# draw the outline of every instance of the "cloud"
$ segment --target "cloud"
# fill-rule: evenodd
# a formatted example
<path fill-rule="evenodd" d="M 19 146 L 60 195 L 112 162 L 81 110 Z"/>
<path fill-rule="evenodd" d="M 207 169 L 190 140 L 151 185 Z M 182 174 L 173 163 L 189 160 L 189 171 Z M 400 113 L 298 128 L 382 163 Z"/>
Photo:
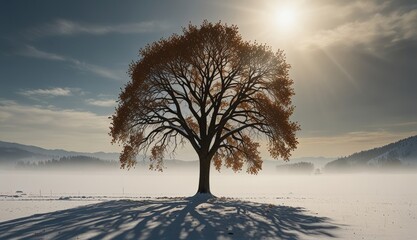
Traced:
<path fill-rule="evenodd" d="M 92 64 L 91 64 L 73 59 L 69 59 L 69 62 L 73 65 L 71 66 L 80 70 L 92 73 L 96 75 L 110 79 L 116 80 L 120 80 L 122 78 L 118 72 L 110 70 L 106 68 Z"/>
<path fill-rule="evenodd" d="M 99 100 L 95 99 L 87 99 L 86 102 L 90 105 L 102 107 L 114 107 L 116 104 L 116 100 L 114 99 L 103 99 Z"/>
<path fill-rule="evenodd" d="M 57 19 L 51 23 L 45 24 L 35 28 L 27 31 L 27 34 L 32 37 L 60 36 L 67 36 L 83 34 L 100 35 L 115 33 L 124 34 L 130 34 L 152 32 L 161 31 L 167 29 L 169 27 L 166 23 L 155 21 L 146 21 L 142 22 L 128 23 L 109 25 L 101 25 L 95 24 L 81 23 L 64 19 Z"/>
<path fill-rule="evenodd" d="M 21 55 L 29 57 L 43 59 L 55 61 L 66 61 L 66 58 L 62 56 L 56 54 L 45 52 L 35 48 L 35 47 L 27 45 L 25 49 L 19 53 L 21 54 Z"/>
<path fill-rule="evenodd" d="M 108 69 L 103 67 L 88 63 L 72 58 L 44 51 L 38 49 L 33 46 L 28 45 L 17 54 L 28 57 L 41 59 L 53 61 L 58 61 L 65 62 L 74 68 L 78 69 L 82 71 L 89 72 L 95 75 L 106 78 L 114 80 L 119 80 L 122 78 L 120 73 Z"/>
<path fill-rule="evenodd" d="M 70 109 L 60 109 L 53 107 L 28 106 L 19 104 L 13 101 L 0 100 L 0 131 L 2 140 L 11 141 L 27 144 L 32 144 L 42 146 L 48 148 L 62 148 L 70 150 L 83 151 L 117 151 L 117 146 L 112 146 L 108 134 L 110 123 L 108 116 L 103 116 L 84 111 L 78 111 Z"/>
<path fill-rule="evenodd" d="M 40 89 L 37 89 L 20 91 L 19 93 L 22 95 L 30 97 L 35 96 L 49 97 L 66 96 L 71 96 L 72 94 L 71 90 L 68 88 L 61 88 L 57 87 L 59 88 Z"/>
<path fill-rule="evenodd" d="M 304 40 L 301 45 L 303 49 L 320 48 L 325 48 L 335 46 L 363 46 L 366 48 L 375 49 L 381 47 L 389 47 L 394 45 L 398 42 L 405 40 L 417 40 L 417 28 L 414 26 L 417 21 L 417 9 L 412 9 L 390 8 L 386 2 L 379 7 L 370 4 L 375 7 L 362 7 L 362 9 L 367 9 L 367 11 L 358 12 L 353 10 L 358 8 L 358 2 L 353 2 L 352 4 L 340 9 L 341 15 L 346 18 L 338 25 L 326 30 L 321 30 Z"/>

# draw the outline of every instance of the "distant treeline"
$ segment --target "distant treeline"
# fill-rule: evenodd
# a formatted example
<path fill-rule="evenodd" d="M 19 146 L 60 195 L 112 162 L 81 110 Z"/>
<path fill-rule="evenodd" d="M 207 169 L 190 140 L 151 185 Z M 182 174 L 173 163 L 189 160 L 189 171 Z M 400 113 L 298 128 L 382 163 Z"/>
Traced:
<path fill-rule="evenodd" d="M 283 165 L 279 165 L 277 166 L 277 170 L 280 172 L 299 173 L 309 174 L 313 172 L 314 168 L 314 164 L 309 162 L 298 162 L 300 163 L 287 164 Z"/>
<path fill-rule="evenodd" d="M 41 169 L 50 168 L 74 168 L 97 167 L 115 167 L 115 168 L 119 167 L 119 163 L 115 161 L 108 161 L 102 160 L 98 158 L 86 156 L 70 156 L 66 157 L 62 157 L 58 159 L 53 159 L 44 161 L 34 162 L 29 162 L 19 161 L 17 164 L 17 168 L 43 168 Z"/>

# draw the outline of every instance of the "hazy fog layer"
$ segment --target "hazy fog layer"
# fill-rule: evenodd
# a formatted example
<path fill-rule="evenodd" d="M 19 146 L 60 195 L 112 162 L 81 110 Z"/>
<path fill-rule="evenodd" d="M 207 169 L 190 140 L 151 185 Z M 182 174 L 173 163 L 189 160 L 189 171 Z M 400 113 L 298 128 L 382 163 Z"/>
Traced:
<path fill-rule="evenodd" d="M 0 171 L 0 194 L 11 194 L 18 190 L 28 194 L 57 195 L 85 194 L 92 195 L 122 195 L 143 197 L 144 196 L 189 196 L 194 194 L 197 188 L 198 180 L 198 170 L 191 167 L 187 170 L 173 169 L 167 169 L 163 172 L 156 172 L 143 169 L 95 171 L 27 171 L 23 170 L 17 171 Z M 417 174 L 413 173 L 383 174 L 374 173 L 370 174 L 348 174 L 332 175 L 328 174 L 312 175 L 298 175 L 282 174 L 269 171 L 264 171 L 257 175 L 250 175 L 243 172 L 235 174 L 228 170 L 223 170 L 222 172 L 212 171 L 211 178 L 211 187 L 212 193 L 219 196 L 236 197 L 266 196 L 273 197 L 285 196 L 289 194 L 302 196 L 309 195 L 332 195 L 339 196 L 357 194 L 365 194 L 369 197 L 381 198 L 381 194 L 401 196 L 405 194 L 413 195 L 417 198 L 417 189 L 412 187 L 413 183 L 417 182 Z"/>

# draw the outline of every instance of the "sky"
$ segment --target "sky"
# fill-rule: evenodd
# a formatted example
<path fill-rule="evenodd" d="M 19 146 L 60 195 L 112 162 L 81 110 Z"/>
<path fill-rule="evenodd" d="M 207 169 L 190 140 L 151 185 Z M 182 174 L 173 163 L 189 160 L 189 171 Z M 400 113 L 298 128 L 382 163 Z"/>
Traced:
<path fill-rule="evenodd" d="M 237 25 L 243 39 L 267 44 L 274 50 L 283 49 L 292 68 L 289 73 L 294 82 L 295 95 L 293 101 L 296 108 L 292 119 L 302 126 L 297 135 L 300 143 L 293 157 L 309 157 L 313 156 L 336 157 L 349 155 L 355 152 L 379 146 L 417 134 L 417 3 L 413 1 L 334 1 L 330 0 L 302 1 L 250 1 L 246 0 L 224 1 L 181 0 L 177 1 L 25 1 L 0 1 L 0 140 L 40 146 L 46 148 L 90 152 L 103 151 L 107 152 L 120 151 L 120 146 L 110 144 L 108 117 L 113 114 L 118 94 L 129 79 L 127 72 L 130 63 L 139 59 L 138 50 L 147 44 L 180 32 L 190 23 L 198 25 L 204 20 Z M 180 151 L 176 157 L 185 160 L 197 158 L 188 148 Z M 267 151 L 262 150 L 262 155 L 268 159 Z"/>

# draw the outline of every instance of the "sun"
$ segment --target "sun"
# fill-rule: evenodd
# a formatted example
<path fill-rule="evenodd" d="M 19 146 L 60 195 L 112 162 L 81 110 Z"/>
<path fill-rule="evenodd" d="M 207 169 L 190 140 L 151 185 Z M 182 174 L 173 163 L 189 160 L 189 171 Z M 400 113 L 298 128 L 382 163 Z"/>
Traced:
<path fill-rule="evenodd" d="M 276 10 L 275 14 L 274 12 L 273 20 L 275 24 L 279 29 L 280 30 L 286 30 L 284 31 L 292 30 L 296 27 L 297 19 L 297 13 L 294 7 L 287 6 L 283 6 Z"/>
<path fill-rule="evenodd" d="M 274 41 L 277 41 L 281 44 L 294 44 L 297 39 L 305 34 L 310 23 L 305 20 L 309 18 L 309 12 L 303 4 L 297 1 L 289 2 L 284 2 L 285 0 L 280 1 L 279 3 L 275 0 L 271 0 L 270 2 L 260 5 L 253 21 L 257 23 L 257 28 L 254 27 L 254 31 L 258 32 L 261 36 Z"/>

